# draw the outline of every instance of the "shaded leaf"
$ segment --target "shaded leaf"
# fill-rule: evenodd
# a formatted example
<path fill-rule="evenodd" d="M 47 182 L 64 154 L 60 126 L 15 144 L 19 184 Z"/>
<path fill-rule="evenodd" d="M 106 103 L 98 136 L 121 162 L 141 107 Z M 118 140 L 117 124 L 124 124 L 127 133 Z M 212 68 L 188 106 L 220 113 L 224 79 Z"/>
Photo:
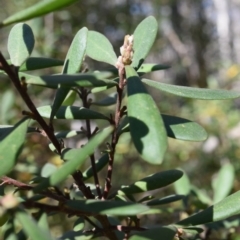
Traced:
<path fill-rule="evenodd" d="M 103 119 L 107 120 L 108 118 L 102 114 L 97 112 L 83 107 L 69 106 L 61 106 L 56 114 L 54 118 L 57 119 Z M 52 108 L 51 106 L 43 106 L 36 109 L 38 110 L 38 111 L 42 117 L 46 118 L 50 118 L 50 115 Z"/>
<path fill-rule="evenodd" d="M 12 64 L 18 67 L 22 65 L 31 54 L 34 47 L 35 39 L 34 41 L 34 36 L 32 30 L 28 25 L 23 23 L 19 23 L 14 26 L 11 30 L 8 39 L 8 50 Z"/>
<path fill-rule="evenodd" d="M 60 237 L 56 239 L 59 240 L 87 240 L 94 239 L 95 237 L 93 233 L 85 232 L 84 233 L 80 231 L 81 232 L 69 231 L 67 232 L 66 232 Z"/>
<path fill-rule="evenodd" d="M 20 223 L 21 224 L 26 235 L 30 237 L 31 239 L 38 240 L 52 240 L 52 239 L 46 232 L 39 228 L 33 218 L 32 218 L 26 213 L 22 211 L 17 211 L 15 217 L 16 215 L 16 218 Z"/>
<path fill-rule="evenodd" d="M 77 232 L 78 231 L 82 231 L 80 230 L 84 229 L 84 227 L 85 223 L 84 218 L 81 217 L 79 218 L 74 222 L 73 231 Z"/>
<path fill-rule="evenodd" d="M 182 195 L 169 195 L 171 196 L 167 196 L 160 199 L 155 199 L 150 201 L 146 203 L 148 206 L 152 206 L 166 204 L 181 200 L 182 199 L 186 196 Z"/>
<path fill-rule="evenodd" d="M 127 84 L 128 101 L 127 102 L 128 116 L 130 127 L 130 132 L 135 146 L 137 150 L 140 154 L 143 159 L 148 162 L 154 164 L 160 164 L 163 160 L 164 155 L 167 148 L 167 141 L 166 132 L 161 116 L 157 107 L 154 101 L 143 85 L 135 70 L 130 66 L 126 66 Z"/>
<path fill-rule="evenodd" d="M 76 136 L 80 134 L 84 134 L 85 136 L 85 133 L 81 131 L 71 130 L 69 131 L 63 131 L 55 133 L 55 136 L 58 138 L 70 138 Z"/>
<path fill-rule="evenodd" d="M 116 81 L 101 79 L 105 78 L 109 76 L 109 74 L 102 73 L 90 74 L 70 74 L 72 75 L 66 74 L 58 75 L 40 76 L 40 77 L 27 74 L 23 73 L 19 73 L 19 77 L 23 80 L 28 84 L 36 85 L 46 87 L 53 88 L 57 88 L 59 84 L 61 84 L 69 88 L 72 87 L 92 87 L 107 86 L 112 87 L 117 85 Z"/>
<path fill-rule="evenodd" d="M 235 175 L 234 167 L 231 163 L 227 163 L 223 165 L 217 175 L 213 180 L 212 183 L 213 193 L 213 203 L 216 203 L 222 200 L 223 199 L 230 193 L 234 183 Z"/>
<path fill-rule="evenodd" d="M 131 65 L 135 68 L 139 68 L 144 60 L 148 54 L 155 40 L 157 34 L 158 28 L 158 24 L 156 20 L 153 16 L 148 16 L 150 17 L 145 18 L 137 27 L 134 32 L 134 36 L 133 47 L 134 51 L 132 64 Z"/>
<path fill-rule="evenodd" d="M 131 234 L 132 236 L 128 239 L 131 240 L 159 240 L 160 238 L 166 240 L 173 240 L 176 233 L 177 233 L 177 229 L 175 227 L 165 226 L 167 227 L 162 227 L 149 229 L 145 231 L 137 232 L 133 234 Z"/>
<path fill-rule="evenodd" d="M 206 208 L 206 209 L 187 218 L 177 223 L 177 224 L 182 225 L 193 225 L 193 226 L 221 220 L 228 218 L 228 217 L 236 215 L 240 213 L 240 205 L 238 204 L 240 196 L 240 191 L 238 191 L 233 194 L 227 197 L 226 198 L 210 207 Z"/>
<path fill-rule="evenodd" d="M 117 57 L 113 49 L 113 46 L 105 36 L 98 32 L 93 31 L 89 31 L 88 34 L 88 38 L 86 54 L 91 58 L 95 60 L 108 63 L 114 66 L 116 66 L 115 65 L 117 61 Z"/>
<path fill-rule="evenodd" d="M 99 172 L 101 170 L 108 164 L 109 158 L 108 154 L 104 154 L 101 158 L 97 160 L 95 164 L 96 172 Z M 93 176 L 93 173 L 92 166 L 91 166 L 83 172 L 83 180 L 85 181 Z"/>
<path fill-rule="evenodd" d="M 5 131 L 3 135 L 2 133 L 0 136 L 0 143 L 1 141 L 0 148 L 0 163 L 1 161 L 0 176 L 1 176 L 5 175 L 11 171 L 15 164 L 17 160 L 17 158 L 20 153 L 25 140 L 25 136 L 27 131 L 27 127 L 29 122 L 29 119 L 25 118 L 20 121 L 12 128 L 8 131 Z"/>
<path fill-rule="evenodd" d="M 113 129 L 112 127 L 109 127 L 104 129 L 93 137 L 91 139 L 83 148 L 77 149 L 64 149 L 62 152 L 62 156 L 61 154 L 62 159 L 68 161 L 64 164 L 48 178 L 44 180 L 35 188 L 35 192 L 39 191 L 49 186 L 54 186 L 61 182 L 67 178 L 69 174 L 73 173 L 76 170 L 82 165 L 89 155 L 91 155 L 100 144 L 109 136 Z"/>
<path fill-rule="evenodd" d="M 97 101 L 91 103 L 92 105 L 103 106 L 109 106 L 115 104 L 117 100 L 117 95 L 118 97 L 117 93 L 113 93 L 108 96 L 104 98 Z"/>
<path fill-rule="evenodd" d="M 144 178 L 130 185 L 126 186 L 122 186 L 120 190 L 126 194 L 131 194 L 143 192 L 152 190 L 164 187 L 178 180 L 179 179 L 183 176 L 183 172 L 179 170 L 169 170 L 167 171 L 159 172 Z"/>
<path fill-rule="evenodd" d="M 240 92 L 236 92 L 232 91 L 224 90 L 209 89 L 197 88 L 181 86 L 172 85 L 154 81 L 147 79 L 143 78 L 142 81 L 143 82 L 150 86 L 160 90 L 166 92 L 179 96 L 184 97 L 196 99 L 209 100 L 217 100 L 232 99 L 240 97 Z"/>
<path fill-rule="evenodd" d="M 62 1 L 56 0 L 43 0 L 45 1 L 40 1 L 37 3 L 21 11 L 19 11 L 6 19 L 1 23 L 0 22 L 0 26 L 6 26 L 11 24 L 14 23 L 27 20 L 33 18 L 46 14 L 67 6 L 75 2 L 77 2 L 77 0 L 60 0 Z"/>
<path fill-rule="evenodd" d="M 209 196 L 207 192 L 208 191 L 203 190 L 205 189 L 200 189 L 195 186 L 192 186 L 191 189 L 195 195 L 196 195 L 198 200 L 205 204 L 210 205 L 212 204 L 212 200 Z"/>
<path fill-rule="evenodd" d="M 92 200 L 69 200 L 66 205 L 72 209 L 75 209 L 81 211 L 85 213 L 100 214 L 105 214 L 123 216 L 127 216 L 139 214 L 144 211 L 148 210 L 148 207 L 144 205 L 130 202 L 116 201 L 112 201 Z"/>

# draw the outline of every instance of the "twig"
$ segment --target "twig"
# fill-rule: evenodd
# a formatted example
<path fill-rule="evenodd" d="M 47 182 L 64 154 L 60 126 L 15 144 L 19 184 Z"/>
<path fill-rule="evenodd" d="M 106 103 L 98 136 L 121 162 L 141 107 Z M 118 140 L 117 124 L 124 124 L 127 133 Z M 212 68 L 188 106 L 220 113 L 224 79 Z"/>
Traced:
<path fill-rule="evenodd" d="M 39 113 L 36 108 L 26 91 L 26 90 L 21 84 L 20 80 L 18 76 L 18 69 L 15 67 L 8 64 L 1 52 L 0 53 L 0 63 L 2 68 L 7 74 L 16 88 L 19 93 L 33 115 L 34 119 L 38 122 L 45 132 L 55 147 L 58 153 L 60 154 L 61 152 L 61 148 L 60 144 L 55 136 L 53 131 L 49 125 L 48 127 L 48 125 Z"/>

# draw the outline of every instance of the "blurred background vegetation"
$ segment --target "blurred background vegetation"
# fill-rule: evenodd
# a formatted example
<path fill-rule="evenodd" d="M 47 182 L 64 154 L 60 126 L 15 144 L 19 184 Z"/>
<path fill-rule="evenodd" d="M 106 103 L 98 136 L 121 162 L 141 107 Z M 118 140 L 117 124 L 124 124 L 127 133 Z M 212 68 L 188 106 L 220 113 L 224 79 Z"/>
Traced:
<path fill-rule="evenodd" d="M 236 0 L 167 0 L 157 1 L 111 0 L 99 1 L 90 0 L 78 2 L 62 10 L 26 22 L 32 27 L 36 39 L 35 48 L 32 56 L 52 57 L 64 60 L 68 49 L 74 36 L 79 29 L 85 26 L 89 29 L 101 32 L 111 41 L 117 54 L 126 34 L 132 34 L 137 24 L 147 16 L 154 15 L 159 24 L 159 32 L 153 48 L 146 61 L 150 63 L 157 63 L 171 65 L 170 69 L 153 73 L 147 77 L 157 81 L 179 85 L 220 89 L 229 89 L 240 90 L 240 29 L 239 25 L 240 7 L 240 2 Z M 164 163 L 159 166 L 152 166 L 147 164 L 138 157 L 130 141 L 129 133 L 123 134 L 118 145 L 116 163 L 114 170 L 113 184 L 117 186 L 137 180 L 146 175 L 159 171 L 176 168 L 182 168 L 187 174 L 192 184 L 202 191 L 210 200 L 200 202 L 206 205 L 210 204 L 213 197 L 213 189 L 211 184 L 220 168 L 230 163 L 234 166 L 235 180 L 229 183 L 227 178 L 223 184 L 231 184 L 231 193 L 240 189 L 240 139 L 240 116 L 239 112 L 240 100 L 230 101 L 210 101 L 190 100 L 156 92 L 149 89 L 152 93 L 162 113 L 175 115 L 195 121 L 204 126 L 209 134 L 208 140 L 200 143 L 186 142 L 169 139 L 170 144 Z M 51 163 L 57 166 L 61 164 L 61 160 L 49 150 L 47 141 L 41 136 L 33 134 L 28 137 L 27 146 L 24 150 L 13 174 L 16 178 L 27 183 L 45 163 Z M 0 88 L 0 125 L 15 124 L 21 116 L 21 110 L 27 110 L 20 98 L 5 76 L 1 75 Z M 37 0 L 12 0 L 8 1 L 0 0 L 0 19 L 2 20 L 13 14 L 38 2 Z M 55 91 L 30 87 L 29 92 L 37 106 L 51 104 Z M 7 37 L 12 26 L 0 29 L 1 40 L 0 48 L 3 53 L 7 58 Z M 70 123 L 62 121 L 57 124 L 56 130 L 69 128 L 77 130 L 85 124 L 79 121 Z M 37 72 L 33 71 L 35 75 L 53 74 L 61 72 L 61 68 L 57 67 Z M 175 220 L 173 215 L 167 215 L 160 219 L 148 219 L 156 223 L 169 223 Z M 105 69 L 109 66 L 85 59 L 91 69 Z M 53 229 L 70 227 L 61 219 L 52 221 Z M 67 141 L 68 146 L 80 146 L 85 139 L 75 138 Z M 172 186 L 157 194 L 162 197 L 167 193 L 175 193 Z M 110 113 L 114 112 L 114 107 L 106 107 L 102 110 L 93 105 L 93 108 Z M 194 211 L 193 203 L 189 202 L 186 207 L 189 213 Z M 105 96 L 101 93 L 90 96 L 94 99 L 99 99 Z M 175 208 L 183 209 L 182 203 L 176 203 Z M 101 174 L 103 183 L 106 172 L 103 170 Z M 101 126 L 102 122 L 94 122 L 91 124 Z M 226 239 L 224 233 L 218 239 Z M 166 211 L 170 211 L 167 205 Z M 81 103 L 76 101 L 76 105 Z"/>

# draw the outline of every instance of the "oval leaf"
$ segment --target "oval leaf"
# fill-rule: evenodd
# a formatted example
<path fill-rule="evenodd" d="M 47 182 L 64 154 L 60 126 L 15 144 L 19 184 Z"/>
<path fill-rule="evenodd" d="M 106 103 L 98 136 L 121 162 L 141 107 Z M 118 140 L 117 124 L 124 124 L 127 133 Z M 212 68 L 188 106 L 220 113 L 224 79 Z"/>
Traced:
<path fill-rule="evenodd" d="M 46 87 L 53 88 L 57 88 L 59 84 L 61 84 L 69 88 L 72 87 L 95 87 L 108 86 L 112 87 L 117 85 L 116 81 L 102 79 L 109 76 L 109 73 L 105 74 L 106 73 L 86 74 L 75 74 L 67 75 L 69 74 L 56 75 L 42 76 L 40 77 L 27 74 L 23 73 L 19 73 L 19 75 L 20 79 L 25 81 L 28 84 L 36 85 Z"/>
<path fill-rule="evenodd" d="M 127 84 L 128 101 L 127 102 L 128 115 L 130 127 L 130 132 L 135 146 L 137 150 L 140 154 L 143 159 L 150 163 L 155 164 L 159 164 L 162 162 L 165 152 L 167 148 L 167 141 L 166 132 L 161 116 L 157 107 L 154 101 L 143 85 L 135 70 L 130 66 L 126 66 Z"/>
<path fill-rule="evenodd" d="M 63 150 L 62 155 L 61 154 L 62 159 L 68 161 L 64 164 L 48 178 L 42 181 L 34 190 L 36 192 L 41 190 L 49 186 L 54 186 L 61 182 L 67 178 L 69 174 L 73 173 L 76 170 L 82 165 L 89 155 L 91 155 L 100 144 L 109 136 L 113 129 L 112 127 L 108 127 L 103 130 L 97 134 L 93 137 L 91 139 L 83 148 L 77 149 L 67 149 Z"/>
<path fill-rule="evenodd" d="M 21 224 L 26 235 L 30 237 L 31 239 L 38 240 L 52 240 L 52 238 L 44 231 L 40 228 L 37 225 L 33 218 L 29 218 L 31 217 L 26 213 L 22 211 L 18 211 L 16 214 L 16 218 L 20 223 Z"/>
<path fill-rule="evenodd" d="M 130 202 L 116 201 L 112 201 L 92 200 L 70 200 L 67 202 L 67 206 L 73 209 L 79 210 L 84 212 L 85 213 L 97 214 L 106 215 L 104 214 L 123 216 L 128 216 L 135 215 L 148 210 L 148 207 L 144 205 Z"/>
<path fill-rule="evenodd" d="M 145 18 L 137 27 L 134 32 L 134 38 L 133 47 L 134 51 L 132 64 L 131 65 L 135 68 L 139 68 L 148 54 L 155 40 L 157 34 L 158 28 L 158 24 L 156 20 L 153 16 L 148 16 L 150 17 Z"/>
<path fill-rule="evenodd" d="M 168 84 L 158 82 L 147 79 L 142 79 L 142 83 L 143 82 L 150 86 L 160 90 L 166 92 L 179 96 L 189 98 L 205 100 L 219 100 L 232 99 L 240 97 L 240 92 L 237 92 L 225 90 L 205 89 L 201 88 L 197 88 L 189 87 L 179 86 Z"/>
<path fill-rule="evenodd" d="M 22 65 L 31 54 L 35 43 L 34 36 L 32 30 L 28 25 L 23 23 L 19 23 L 14 26 L 11 30 L 8 39 L 8 50 L 12 64 L 19 67 Z"/>
<path fill-rule="evenodd" d="M 172 227 L 168 226 L 169 227 L 162 227 L 149 229 L 145 231 L 138 232 L 133 234 L 132 235 L 129 239 L 130 240 L 159 240 L 160 238 L 166 240 L 173 240 L 177 232 L 177 228 Z"/>
<path fill-rule="evenodd" d="M 1 26 L 6 26 L 11 24 L 14 23 L 27 20 L 33 18 L 40 16 L 64 7 L 69 5 L 73 3 L 79 1 L 77 0 L 60 0 L 62 1 L 56 0 L 43 0 L 45 1 L 40 1 L 37 3 L 28 8 L 21 11 L 20 11 L 4 20 L 0 25 Z"/>
<path fill-rule="evenodd" d="M 222 200 L 223 199 L 230 193 L 234 183 L 235 175 L 234 168 L 232 164 L 231 163 L 227 163 L 222 166 L 216 177 L 216 178 L 213 179 L 212 184 L 214 194 L 213 195 L 213 203 L 216 203 Z"/>
<path fill-rule="evenodd" d="M 238 204 L 240 196 L 240 191 L 237 192 L 227 197 L 221 201 L 206 209 L 181 221 L 176 224 L 183 225 L 193 225 L 193 226 L 207 223 L 212 222 L 219 221 L 238 214 L 240 213 L 240 205 Z"/>
<path fill-rule="evenodd" d="M 186 173 L 182 172 L 184 173 L 181 179 L 180 179 L 174 183 L 175 192 L 180 195 L 188 195 L 190 193 L 191 189 L 191 184 L 189 179 Z"/>
<path fill-rule="evenodd" d="M 102 114 L 97 112 L 83 107 L 69 106 L 61 106 L 57 112 L 54 118 L 57 119 L 103 119 L 108 120 L 108 118 Z M 36 109 L 38 110 L 38 111 L 42 117 L 46 118 L 50 118 L 50 116 L 52 108 L 51 106 L 43 106 Z"/>
<path fill-rule="evenodd" d="M 208 135 L 204 128 L 195 122 L 182 118 L 173 116 L 167 115 L 162 114 L 162 118 L 167 132 L 168 137 L 169 137 L 181 140 L 190 141 L 202 141 L 206 140 Z"/>
<path fill-rule="evenodd" d="M 0 143 L 1 141 L 0 148 L 0 159 L 1 165 L 0 172 L 0 176 L 2 176 L 10 172 L 14 166 L 19 155 L 21 151 L 21 149 L 25 140 L 25 136 L 27 131 L 27 127 L 29 122 L 29 118 L 24 118 L 16 124 L 13 128 L 9 128 L 9 130 L 5 130 L 5 132 L 4 133 L 0 135 Z"/>
<path fill-rule="evenodd" d="M 114 66 L 116 66 L 115 65 L 117 61 L 117 57 L 113 49 L 112 45 L 106 37 L 100 33 L 93 31 L 89 31 L 88 34 L 88 38 L 86 54 L 91 58 L 95 60 L 108 63 Z"/>
<path fill-rule="evenodd" d="M 79 218 L 74 222 L 73 231 L 78 232 L 76 231 L 80 231 L 84 228 L 85 224 L 84 218 L 81 217 Z"/>
<path fill-rule="evenodd" d="M 148 191 L 153 190 L 164 187 L 176 181 L 182 177 L 183 176 L 183 172 L 179 170 L 170 170 L 162 172 L 161 172 L 151 175 L 136 182 L 130 185 L 126 186 L 122 186 L 120 190 L 126 194 L 133 194 Z"/>

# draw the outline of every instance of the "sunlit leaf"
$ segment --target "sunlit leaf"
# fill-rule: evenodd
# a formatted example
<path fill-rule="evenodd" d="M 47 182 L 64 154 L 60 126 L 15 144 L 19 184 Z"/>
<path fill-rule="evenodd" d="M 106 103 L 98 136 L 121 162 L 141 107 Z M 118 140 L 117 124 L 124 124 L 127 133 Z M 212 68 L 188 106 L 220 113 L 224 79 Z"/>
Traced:
<path fill-rule="evenodd" d="M 128 239 L 131 240 L 159 240 L 160 238 L 166 240 L 173 240 L 176 233 L 177 233 L 177 229 L 173 227 L 167 226 L 165 227 L 161 227 L 149 229 L 145 231 L 135 232 L 137 233 L 132 234 L 132 236 Z"/>
<path fill-rule="evenodd" d="M 134 50 L 133 61 L 131 65 L 135 68 L 139 68 L 148 54 L 155 40 L 157 34 L 158 28 L 158 24 L 156 20 L 153 16 L 148 16 L 150 17 L 145 18 L 137 27 L 134 32 L 134 37 L 133 48 Z"/>
<path fill-rule="evenodd" d="M 55 136 L 58 138 L 70 138 L 81 134 L 84 135 L 85 135 L 85 132 L 81 131 L 71 130 L 69 131 L 63 131 L 55 133 Z"/>
<path fill-rule="evenodd" d="M 30 237 L 31 239 L 38 240 L 52 240 L 52 239 L 46 232 L 39 228 L 33 218 L 32 218 L 26 213 L 22 211 L 17 211 L 15 217 L 16 215 L 16 218 L 20 223 L 21 224 L 26 235 Z"/>
<path fill-rule="evenodd" d="M 184 173 L 182 177 L 177 181 L 174 184 L 175 192 L 180 195 L 188 195 L 190 193 L 191 189 L 191 184 L 189 179 L 186 173 Z"/>
<path fill-rule="evenodd" d="M 179 179 L 183 176 L 183 172 L 179 170 L 169 170 L 167 171 L 159 172 L 144 178 L 130 185 L 126 186 L 122 186 L 120 190 L 126 194 L 131 194 L 143 192 L 152 190 L 164 187 L 178 180 Z"/>
<path fill-rule="evenodd" d="M 213 203 L 216 203 L 223 199 L 230 193 L 234 183 L 235 176 L 234 171 L 234 166 L 230 163 L 228 163 L 223 165 L 215 178 L 213 179 L 212 184 L 214 194 L 213 195 Z"/>
<path fill-rule="evenodd" d="M 179 96 L 184 97 L 196 99 L 209 100 L 219 100 L 232 99 L 240 97 L 240 92 L 224 90 L 210 89 L 197 88 L 181 86 L 172 85 L 151 80 L 143 78 L 142 81 L 143 82 L 148 85 L 155 88 L 160 90 L 166 92 Z"/>
<path fill-rule="evenodd" d="M 130 132 L 135 146 L 137 150 L 140 154 L 143 159 L 148 162 L 154 164 L 160 164 L 163 160 L 165 152 L 167 148 L 167 140 L 166 131 L 161 116 L 157 107 L 154 101 L 151 96 L 147 91 L 142 83 L 135 70 L 130 66 L 126 66 L 127 84 L 128 101 L 127 102 L 128 116 L 130 127 Z"/>
<path fill-rule="evenodd" d="M 21 11 L 19 11 L 6 19 L 1 23 L 0 22 L 0 26 L 6 26 L 11 24 L 14 23 L 27 20 L 33 18 L 46 14 L 67 6 L 75 2 L 77 2 L 77 0 L 60 0 L 62 1 L 56 0 L 42 0 L 44 1 L 39 1 L 39 2 Z"/>
<path fill-rule="evenodd" d="M 77 219 L 74 223 L 73 229 L 75 232 L 80 231 L 84 228 L 85 223 L 84 218 L 81 217 Z"/>
<path fill-rule="evenodd" d="M 71 208 L 72 209 L 74 209 L 82 211 L 86 213 L 105 214 L 122 216 L 126 215 L 130 216 L 131 215 L 135 215 L 145 211 L 148 210 L 148 207 L 144 205 L 130 202 L 116 201 L 111 201 L 91 200 L 71 200 L 67 202 L 67 206 Z"/>
<path fill-rule="evenodd" d="M 164 70 L 169 68 L 171 67 L 167 65 L 155 64 L 142 64 L 140 68 L 139 68 L 137 72 L 140 74 L 143 74 L 151 72 L 160 70 Z"/>
<path fill-rule="evenodd" d="M 55 119 L 103 119 L 107 120 L 108 118 L 102 114 L 97 112 L 83 107 L 69 106 L 61 106 L 55 116 Z M 43 106 L 36 109 L 38 110 L 38 111 L 42 117 L 46 118 L 50 118 L 50 115 L 52 108 L 51 106 Z"/>
<path fill-rule="evenodd" d="M 108 63 L 114 66 L 115 66 L 116 62 L 117 62 L 117 57 L 113 49 L 113 47 L 112 45 L 106 37 L 100 33 L 93 31 L 89 31 L 88 34 L 88 38 L 86 54 L 91 58 L 95 60 Z"/>
<path fill-rule="evenodd" d="M 182 199 L 186 196 L 183 195 L 169 195 L 171 196 L 167 196 L 159 199 L 155 199 L 147 202 L 146 204 L 149 206 L 153 206 L 158 205 L 166 204 L 181 200 Z"/>
<path fill-rule="evenodd" d="M 177 223 L 177 224 L 182 225 L 193 225 L 193 226 L 207 223 L 222 220 L 235 215 L 240 214 L 240 205 L 238 204 L 237 204 L 240 198 L 240 191 L 238 191 L 233 194 L 227 197 L 221 201 L 209 207 L 204 210 L 189 217 Z"/>
<path fill-rule="evenodd" d="M 32 30 L 28 25 L 23 23 L 19 23 L 14 26 L 11 30 L 8 39 L 8 50 L 12 64 L 19 67 L 22 65 L 31 54 L 34 47 L 35 40 L 34 37 Z"/>
<path fill-rule="evenodd" d="M 29 121 L 26 117 L 20 121 L 12 128 L 8 131 L 5 131 L 3 135 L 2 133 L 0 136 L 0 143 L 1 141 L 0 148 L 0 159 L 1 165 L 0 172 L 0 176 L 2 176 L 10 172 L 14 166 L 17 160 L 17 158 L 20 153 L 25 140 L 25 136 L 27 131 L 27 128 Z"/>
<path fill-rule="evenodd" d="M 67 178 L 69 174 L 73 173 L 76 170 L 82 165 L 89 155 L 91 155 L 102 142 L 109 136 L 113 129 L 112 127 L 109 127 L 104 129 L 93 137 L 91 139 L 83 148 L 75 149 L 63 149 L 61 157 L 67 162 L 56 171 L 48 178 L 42 181 L 35 189 L 36 192 L 40 190 L 49 186 L 53 186 L 56 185 L 61 182 Z"/>

